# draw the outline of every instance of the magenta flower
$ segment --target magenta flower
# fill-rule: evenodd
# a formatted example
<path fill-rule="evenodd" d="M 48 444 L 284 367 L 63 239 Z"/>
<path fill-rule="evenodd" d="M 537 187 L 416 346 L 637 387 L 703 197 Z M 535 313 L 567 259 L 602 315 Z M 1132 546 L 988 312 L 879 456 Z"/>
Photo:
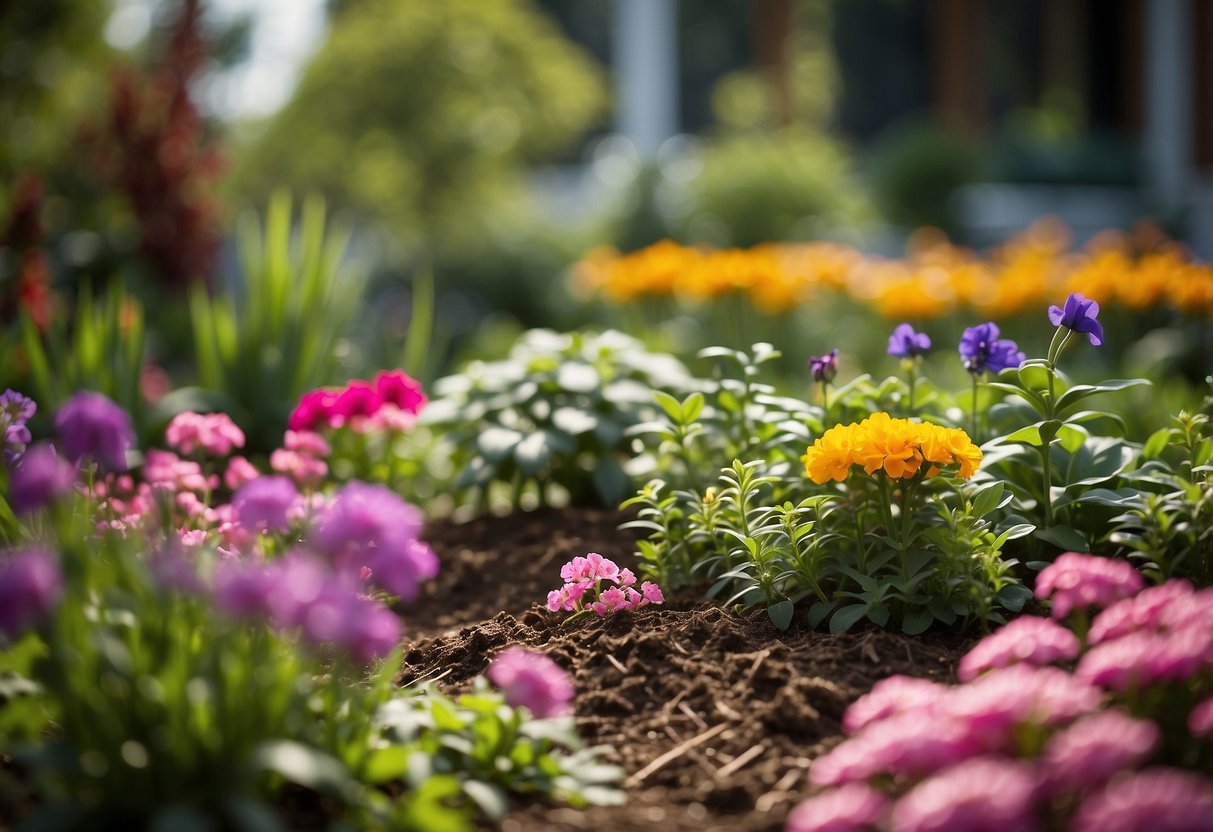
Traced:
<path fill-rule="evenodd" d="M 1036 782 L 1029 768 L 1022 763 L 992 758 L 978 758 L 954 767 L 919 784 L 898 801 L 892 811 L 892 832 L 1000 832 L 1007 830 L 1030 832 L 1040 827 L 1034 813 Z"/>
<path fill-rule="evenodd" d="M 924 333 L 917 333 L 909 323 L 903 323 L 898 325 L 888 339 L 888 354 L 895 357 L 912 358 L 925 354 L 930 348 L 932 343 L 930 337 Z"/>
<path fill-rule="evenodd" d="M 888 814 L 890 802 L 884 795 L 865 784 L 853 783 L 823 793 L 802 802 L 793 809 L 786 821 L 785 832 L 866 832 L 883 821 Z"/>
<path fill-rule="evenodd" d="M 836 376 L 838 368 L 837 360 L 840 350 L 836 348 L 823 355 L 810 357 L 807 363 L 816 382 L 831 383 Z"/>
<path fill-rule="evenodd" d="M 601 592 L 598 600 L 590 604 L 590 608 L 601 618 L 609 613 L 632 608 L 629 599 L 624 590 L 618 587 L 613 587 Z"/>
<path fill-rule="evenodd" d="M 1207 832 L 1213 828 L 1213 781 L 1194 773 L 1170 768 L 1156 767 L 1129 777 L 1115 779 L 1101 792 L 1084 801 L 1069 828 L 1073 832 Z"/>
<path fill-rule="evenodd" d="M 383 404 L 380 395 L 368 381 L 354 380 L 349 383 L 345 389 L 339 392 L 329 409 L 329 424 L 334 427 L 339 427 L 357 417 L 368 417 L 374 415 Z"/>
<path fill-rule="evenodd" d="M 1019 367 L 1025 359 L 1024 353 L 1020 351 L 1014 341 L 1007 339 L 999 339 L 1000 329 L 992 322 L 965 329 L 959 347 L 959 352 L 964 368 L 975 375 L 985 372 L 996 374 L 1005 369 Z"/>
<path fill-rule="evenodd" d="M 44 548 L 28 548 L 9 552 L 0 558 L 0 632 L 10 640 L 16 638 L 29 627 L 38 625 L 51 617 L 62 593 L 62 577 L 54 555 Z"/>
<path fill-rule="evenodd" d="M 1094 300 L 1086 299 L 1082 294 L 1072 293 L 1065 300 L 1064 309 L 1056 306 L 1050 306 L 1048 312 L 1049 320 L 1054 326 L 1065 327 L 1088 336 L 1089 342 L 1094 346 L 1101 346 L 1103 339 L 1103 328 L 1097 317 L 1100 307 Z"/>
<path fill-rule="evenodd" d="M 1135 719 L 1118 710 L 1108 710 L 1083 717 L 1048 740 L 1042 760 L 1048 790 L 1052 793 L 1079 792 L 1096 788 L 1120 771 L 1136 766 L 1152 753 L 1161 740 L 1161 731 L 1153 722 Z"/>
<path fill-rule="evenodd" d="M 380 372 L 375 378 L 374 386 L 378 395 L 384 403 L 393 405 L 410 414 L 417 414 L 427 402 L 420 383 L 402 370 Z"/>
<path fill-rule="evenodd" d="M 982 640 L 962 658 L 958 668 L 958 677 L 963 682 L 971 681 L 987 670 L 1004 667 L 1021 662 L 1038 666 L 1076 658 L 1080 648 L 1079 640 L 1073 632 L 1048 619 L 1032 616 L 1024 616 L 1011 622 Z"/>
<path fill-rule="evenodd" d="M 318 389 L 304 394 L 301 398 L 299 403 L 289 416 L 288 423 L 289 429 L 293 431 L 314 431 L 319 428 L 330 426 L 330 412 L 337 398 L 339 391 L 327 389 Z"/>
<path fill-rule="evenodd" d="M 229 615 L 240 618 L 263 618 L 271 614 L 271 598 L 278 587 L 277 576 L 270 573 L 263 564 L 258 562 L 244 563 L 233 560 L 225 560 L 217 567 L 214 583 L 214 597 L 217 608 Z"/>
<path fill-rule="evenodd" d="M 338 570 L 374 566 L 369 562 L 375 557 L 383 566 L 385 558 L 396 557 L 403 559 L 420 557 L 410 548 L 421 530 L 422 513 L 386 487 L 355 481 L 343 487 L 322 515 L 310 542 L 321 552 L 329 556 Z"/>
<path fill-rule="evenodd" d="M 875 684 L 869 693 L 861 697 L 848 707 L 843 718 L 843 729 L 848 734 L 854 734 L 867 726 L 901 713 L 912 711 L 926 715 L 934 704 L 950 690 L 946 687 L 924 679 L 898 675 L 881 680 Z"/>
<path fill-rule="evenodd" d="M 621 574 L 618 565 L 613 561 L 595 552 L 591 552 L 584 557 L 574 557 L 561 568 L 561 577 L 568 582 L 583 581 L 614 580 Z"/>
<path fill-rule="evenodd" d="M 91 458 L 103 467 L 111 470 L 122 471 L 127 468 L 126 453 L 136 444 L 128 413 L 103 394 L 81 390 L 65 403 L 56 415 L 55 424 L 63 454 L 70 460 L 77 462 L 86 457 Z"/>
<path fill-rule="evenodd" d="M 234 495 L 231 503 L 238 522 L 246 529 L 259 532 L 268 531 L 287 532 L 290 527 L 289 511 L 300 496 L 291 479 L 281 476 L 264 476 L 246 483 Z"/>
<path fill-rule="evenodd" d="M 76 467 L 58 456 L 51 446 L 40 443 L 24 454 L 10 475 L 9 490 L 9 501 L 12 508 L 17 514 L 26 514 L 42 508 L 71 492 L 76 476 Z"/>
<path fill-rule="evenodd" d="M 1142 576 L 1128 561 L 1099 557 L 1073 552 L 1068 552 L 1061 555 L 1037 576 L 1035 594 L 1040 599 L 1052 599 L 1052 616 L 1057 619 L 1066 618 L 1072 611 L 1091 607 L 1108 607 L 1116 602 L 1134 595 L 1141 591 L 1143 584 Z"/>
<path fill-rule="evenodd" d="M 502 652 L 492 661 L 487 672 L 488 679 L 505 693 L 506 702 L 513 707 L 524 707 L 529 709 L 533 716 L 540 719 L 558 716 L 568 713 L 574 694 L 574 688 L 565 671 L 547 656 L 518 647 L 511 647 Z"/>

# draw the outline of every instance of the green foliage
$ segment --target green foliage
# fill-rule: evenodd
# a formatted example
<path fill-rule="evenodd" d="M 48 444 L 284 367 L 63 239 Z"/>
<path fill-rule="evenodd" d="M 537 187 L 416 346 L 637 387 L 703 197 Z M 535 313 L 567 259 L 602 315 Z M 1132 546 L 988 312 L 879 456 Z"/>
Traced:
<path fill-rule="evenodd" d="M 703 147 L 700 172 L 688 185 L 687 203 L 690 209 L 680 220 L 683 230 L 679 238 L 730 246 L 750 246 L 771 240 L 806 240 L 849 228 L 863 218 L 868 208 L 850 174 L 851 164 L 843 147 L 822 134 L 790 128 L 771 134 L 742 134 L 715 139 Z"/>
<path fill-rule="evenodd" d="M 630 476 L 624 466 L 631 442 L 627 430 L 655 416 L 653 390 L 685 391 L 690 379 L 682 364 L 670 356 L 647 352 L 639 341 L 616 331 L 562 334 L 547 330 L 531 330 L 514 344 L 507 359 L 493 362 L 472 362 L 462 373 L 442 379 L 434 385 L 435 399 L 422 411 L 420 424 L 433 431 L 457 474 L 452 488 L 461 498 L 476 497 L 484 504 L 497 494 L 520 506 L 528 493 L 540 502 L 551 500 L 559 488 L 573 504 L 617 502 L 629 488 Z"/>
<path fill-rule="evenodd" d="M 964 141 L 928 123 L 915 123 L 900 126 L 882 135 L 872 149 L 868 164 L 875 198 L 883 216 L 890 221 L 906 227 L 933 226 L 951 234 L 957 231 L 957 218 L 949 203 L 950 198 L 957 189 L 977 178 L 979 166 L 975 151 Z"/>
<path fill-rule="evenodd" d="M 304 202 L 299 230 L 292 240 L 291 199 L 281 192 L 270 201 L 263 234 L 257 221 L 249 217 L 240 228 L 244 269 L 241 284 L 235 291 L 221 291 L 211 297 L 202 286 L 193 287 L 190 304 L 199 385 L 246 429 L 252 449 L 268 450 L 279 440 L 291 409 L 304 392 L 340 379 L 342 365 L 335 350 L 338 340 L 352 323 L 359 304 L 363 281 L 360 275 L 341 265 L 347 237 L 343 230 L 326 229 L 324 203 L 315 197 Z M 188 395 L 178 393 L 180 409 L 189 409 Z"/>
<path fill-rule="evenodd" d="M 779 358 L 770 344 L 760 343 L 747 352 L 721 348 L 705 349 L 700 355 L 720 359 L 727 373 L 681 401 L 658 394 L 664 417 L 634 430 L 647 438 L 661 479 L 651 481 L 624 505 L 638 508 L 638 519 L 627 524 L 649 534 L 638 546 L 644 574 L 672 589 L 694 583 L 708 583 L 708 594 L 746 607 L 763 606 L 776 627 L 788 628 L 803 600 L 813 626 L 828 621 L 832 631 L 846 630 L 862 620 L 915 633 L 935 622 L 1001 621 L 1005 612 L 1020 610 L 1029 595 L 1011 571 L 1016 562 L 1000 555 L 1006 541 L 1031 533 L 1033 526 L 1009 524 L 996 532 L 993 520 L 1011 499 L 1000 484 L 964 491 L 950 478 L 900 482 L 897 495 L 884 477 L 854 476 L 841 489 L 815 486 L 806 480 L 800 458 L 811 438 L 829 425 L 822 410 L 794 398 L 778 396 L 757 378 L 761 366 Z M 863 376 L 840 388 L 833 412 L 864 414 L 906 403 L 906 387 L 894 379 L 878 385 Z M 721 454 L 730 454 L 732 465 L 719 469 Z M 936 398 L 929 387 L 917 402 Z"/>
<path fill-rule="evenodd" d="M 20 346 L 23 354 L 30 394 L 39 404 L 40 416 L 43 421 L 77 390 L 88 389 L 106 394 L 130 413 L 137 430 L 140 425 L 143 410 L 139 382 L 145 354 L 145 320 L 142 304 L 115 281 L 99 299 L 88 285 L 81 286 L 77 293 L 74 319 L 69 327 L 56 319 L 41 333 L 29 312 L 23 309 L 20 320 Z M 0 386 L 25 386 L 7 374 L 18 369 L 13 361 L 0 376 Z"/>
<path fill-rule="evenodd" d="M 507 706 L 502 695 L 477 678 L 474 691 L 452 700 L 429 688 L 413 697 L 398 697 L 381 707 L 378 719 L 392 743 L 375 751 L 367 768 L 376 783 L 402 779 L 416 786 L 434 777 L 454 777 L 465 798 L 490 820 L 499 821 L 508 810 L 508 794 L 539 796 L 575 805 L 621 803 L 623 795 L 612 785 L 623 776 L 620 768 L 600 763 L 601 748 L 581 748 L 570 717 L 532 719 L 525 710 Z"/>
<path fill-rule="evenodd" d="M 555 25 L 524 0 L 488 3 L 477 0 L 426 1 L 364 0 L 344 7 L 334 18 L 328 39 L 306 70 L 293 99 L 249 149 L 238 168 L 238 188 L 246 195 L 259 200 L 280 182 L 323 193 L 333 203 L 379 222 L 402 237 L 406 249 L 417 245 L 407 235 L 441 236 L 454 233 L 522 162 L 548 157 L 578 137 L 603 112 L 603 83 L 590 58 L 564 39 Z"/>

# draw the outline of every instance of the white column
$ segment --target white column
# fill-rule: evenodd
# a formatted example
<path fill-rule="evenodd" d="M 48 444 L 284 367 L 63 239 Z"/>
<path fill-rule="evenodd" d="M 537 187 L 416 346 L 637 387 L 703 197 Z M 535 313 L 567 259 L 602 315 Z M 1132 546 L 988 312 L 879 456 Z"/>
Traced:
<path fill-rule="evenodd" d="M 632 141 L 644 160 L 653 160 L 661 143 L 678 132 L 678 0 L 615 0 L 612 59 L 615 79 L 617 131 Z"/>
<path fill-rule="evenodd" d="M 1147 191 L 1157 208 L 1166 211 L 1178 208 L 1186 198 L 1192 170 L 1192 78 L 1190 8 L 1188 0 L 1150 0 L 1146 5 L 1144 135 L 1143 147 L 1147 166 Z"/>

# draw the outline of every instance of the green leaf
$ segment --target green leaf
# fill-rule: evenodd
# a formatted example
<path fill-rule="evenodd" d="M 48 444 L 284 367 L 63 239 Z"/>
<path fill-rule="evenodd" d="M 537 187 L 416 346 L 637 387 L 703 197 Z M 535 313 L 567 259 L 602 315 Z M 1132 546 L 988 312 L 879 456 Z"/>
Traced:
<path fill-rule="evenodd" d="M 1036 529 L 1035 536 L 1039 539 L 1052 544 L 1066 551 L 1085 552 L 1090 551 L 1087 541 L 1083 535 L 1072 527 L 1058 525 L 1045 529 Z"/>
<path fill-rule="evenodd" d="M 999 590 L 998 597 L 1003 607 L 1013 612 L 1020 612 L 1028 601 L 1033 597 L 1032 591 L 1021 584 L 1011 584 Z"/>
<path fill-rule="evenodd" d="M 675 397 L 670 394 L 660 390 L 655 390 L 653 393 L 653 399 L 674 424 L 682 424 L 682 405 Z"/>
<path fill-rule="evenodd" d="M 1018 380 L 1025 389 L 1043 393 L 1049 389 L 1050 370 L 1046 364 L 1026 360 L 1017 370 Z"/>
<path fill-rule="evenodd" d="M 534 476 L 548 463 L 554 451 L 545 432 L 538 431 L 529 435 L 515 446 L 513 454 L 521 472 L 527 476 Z"/>
<path fill-rule="evenodd" d="M 499 821 L 508 813 L 509 805 L 505 791 L 498 785 L 478 780 L 470 779 L 463 783 L 463 790 L 482 812 L 485 816 L 494 821 Z"/>
<path fill-rule="evenodd" d="M 817 601 L 811 606 L 808 613 L 807 620 L 810 626 L 816 629 L 826 619 L 835 606 L 836 602 Z"/>
<path fill-rule="evenodd" d="M 936 616 L 927 608 L 916 608 L 907 612 L 903 618 L 901 630 L 908 635 L 917 635 L 927 630 Z"/>
<path fill-rule="evenodd" d="M 551 413 L 551 423 L 558 429 L 568 434 L 575 436 L 595 430 L 599 421 L 596 415 L 580 408 L 566 406 L 557 408 Z"/>
<path fill-rule="evenodd" d="M 855 604 L 842 607 L 831 617 L 829 627 L 831 633 L 845 632 L 866 616 L 869 607 L 865 604 Z"/>
<path fill-rule="evenodd" d="M 592 479 L 596 492 L 605 505 L 610 506 L 617 504 L 629 486 L 629 479 L 623 468 L 613 456 L 606 455 L 599 458 L 593 472 Z"/>
<path fill-rule="evenodd" d="M 335 758 L 303 743 L 286 740 L 273 740 L 260 743 L 249 758 L 249 764 L 253 771 L 268 771 L 276 773 L 288 781 L 322 793 L 333 795 L 349 802 L 355 802 L 361 789 L 344 764 Z"/>
<path fill-rule="evenodd" d="M 390 745 L 384 748 L 375 749 L 371 752 L 365 765 L 363 777 L 368 783 L 379 784 L 403 778 L 408 771 L 409 755 L 408 747 L 401 745 Z"/>
<path fill-rule="evenodd" d="M 1154 433 L 1148 438 L 1141 451 L 1143 459 L 1148 460 L 1159 458 L 1173 440 L 1179 435 L 1179 431 L 1173 428 L 1162 428 Z"/>
<path fill-rule="evenodd" d="M 980 489 L 972 499 L 972 516 L 982 518 L 1004 505 L 1004 494 L 1008 501 L 1012 496 L 1006 493 L 1005 484 L 998 480 Z"/>
<path fill-rule="evenodd" d="M 527 437 L 520 431 L 498 426 L 491 426 L 481 431 L 476 440 L 477 451 L 489 462 L 496 463 L 508 456 L 513 449 Z M 542 434 L 535 433 L 531 436 L 542 436 Z"/>
<path fill-rule="evenodd" d="M 1150 385 L 1149 379 L 1137 378 L 1135 379 L 1115 379 L 1092 385 L 1076 385 L 1068 390 L 1058 398 L 1057 408 L 1059 412 L 1091 396 L 1109 392 L 1114 392 L 1130 388 L 1135 386 Z"/>
<path fill-rule="evenodd" d="M 782 631 L 788 629 L 791 623 L 795 609 L 793 602 L 789 600 L 784 600 L 771 605 L 767 608 L 768 616 L 776 628 Z"/>

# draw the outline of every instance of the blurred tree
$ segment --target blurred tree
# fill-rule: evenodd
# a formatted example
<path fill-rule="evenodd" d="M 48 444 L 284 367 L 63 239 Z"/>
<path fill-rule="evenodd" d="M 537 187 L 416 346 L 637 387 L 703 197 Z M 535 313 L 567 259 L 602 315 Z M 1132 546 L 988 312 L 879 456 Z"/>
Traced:
<path fill-rule="evenodd" d="M 61 157 L 71 142 L 71 127 L 95 103 L 105 79 L 99 71 L 111 52 L 102 35 L 110 7 L 108 0 L 40 0 L 36 2 L 0 2 L 0 203 L 5 202 L 3 190 L 12 186 L 20 172 L 42 167 Z"/>
<path fill-rule="evenodd" d="M 264 129 L 239 160 L 233 183 L 238 194 L 256 203 L 284 181 L 301 190 L 319 190 L 333 202 L 385 227 L 404 252 L 458 252 L 476 224 L 468 222 L 486 204 L 498 202 L 504 186 L 523 163 L 544 159 L 578 138 L 603 112 L 604 86 L 598 66 L 527 0 L 448 0 L 439 4 L 422 0 L 332 0 L 330 36 L 306 70 L 293 99 Z"/>

